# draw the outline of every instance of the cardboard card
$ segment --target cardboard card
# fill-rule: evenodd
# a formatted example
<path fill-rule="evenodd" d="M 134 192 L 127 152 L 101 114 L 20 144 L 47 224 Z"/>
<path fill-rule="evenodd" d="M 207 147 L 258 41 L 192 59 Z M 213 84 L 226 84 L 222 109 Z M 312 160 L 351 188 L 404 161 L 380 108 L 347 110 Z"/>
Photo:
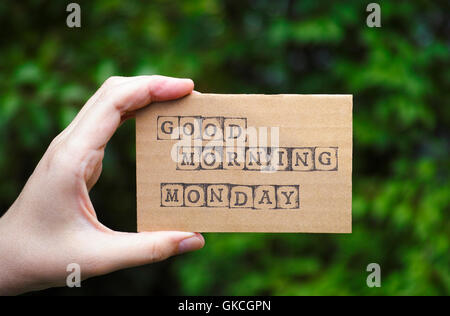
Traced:
<path fill-rule="evenodd" d="M 137 208 L 138 231 L 174 230 L 204 232 L 298 232 L 321 233 L 352 233 L 352 95 L 237 95 L 193 94 L 178 100 L 155 103 L 139 111 L 136 118 Z"/>

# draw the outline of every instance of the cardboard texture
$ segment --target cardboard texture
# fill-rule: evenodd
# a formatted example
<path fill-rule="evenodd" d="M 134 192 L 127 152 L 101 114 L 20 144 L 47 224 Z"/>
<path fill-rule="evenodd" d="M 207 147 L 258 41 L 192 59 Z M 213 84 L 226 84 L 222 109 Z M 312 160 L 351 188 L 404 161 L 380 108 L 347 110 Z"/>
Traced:
<path fill-rule="evenodd" d="M 235 95 L 193 94 L 179 100 L 155 103 L 139 111 L 136 118 L 137 206 L 138 231 L 174 230 L 204 232 L 295 232 L 318 233 L 352 233 L 352 95 Z"/>

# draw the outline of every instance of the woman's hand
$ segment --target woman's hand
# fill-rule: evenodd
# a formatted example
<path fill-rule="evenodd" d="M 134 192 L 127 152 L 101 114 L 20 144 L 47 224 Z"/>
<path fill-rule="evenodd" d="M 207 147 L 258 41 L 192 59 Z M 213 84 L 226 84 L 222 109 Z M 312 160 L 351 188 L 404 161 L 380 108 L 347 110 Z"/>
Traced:
<path fill-rule="evenodd" d="M 111 272 L 116 270 L 163 260 L 173 255 L 202 248 L 205 240 L 200 234 L 185 232 L 158 232 L 126 233 L 113 231 L 102 225 L 97 219 L 96 213 L 89 197 L 89 191 L 97 181 L 101 173 L 105 146 L 121 123 L 133 115 L 136 110 L 145 106 L 154 101 L 162 101 L 180 98 L 192 92 L 194 84 L 191 79 L 180 79 L 158 76 L 141 76 L 137 77 L 113 77 L 107 80 L 95 94 L 91 97 L 68 127 L 53 140 L 17 199 L 0 221 L 0 294 L 16 294 L 65 284 L 68 273 L 65 268 L 71 263 L 76 263 L 80 266 L 82 279 Z"/>

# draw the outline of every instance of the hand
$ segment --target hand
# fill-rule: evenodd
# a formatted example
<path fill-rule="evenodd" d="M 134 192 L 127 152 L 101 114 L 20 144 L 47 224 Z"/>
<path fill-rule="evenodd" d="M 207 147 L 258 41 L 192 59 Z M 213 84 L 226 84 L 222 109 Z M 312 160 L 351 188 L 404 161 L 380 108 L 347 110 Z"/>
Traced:
<path fill-rule="evenodd" d="M 15 294 L 57 286 L 64 286 L 69 273 L 65 270 L 69 263 L 76 263 L 80 265 L 82 279 L 111 272 L 116 270 L 163 260 L 173 255 L 202 248 L 205 241 L 200 234 L 185 232 L 156 232 L 128 233 L 112 231 L 99 222 L 89 196 L 89 191 L 97 181 L 101 173 L 105 146 L 121 123 L 133 115 L 136 110 L 154 101 L 162 101 L 180 98 L 193 92 L 193 82 L 189 79 L 180 79 L 158 76 L 140 76 L 138 77 L 113 77 L 107 80 L 95 94 L 91 97 L 68 127 L 53 140 L 17 199 L 0 221 L 0 294 Z"/>

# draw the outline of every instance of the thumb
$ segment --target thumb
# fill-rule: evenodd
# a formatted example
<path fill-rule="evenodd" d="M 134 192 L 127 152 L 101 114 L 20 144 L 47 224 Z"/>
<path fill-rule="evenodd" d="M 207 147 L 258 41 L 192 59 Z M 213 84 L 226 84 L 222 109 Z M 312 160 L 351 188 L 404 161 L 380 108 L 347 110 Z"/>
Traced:
<path fill-rule="evenodd" d="M 99 275 L 122 269 L 161 261 L 175 255 L 200 249 L 204 246 L 205 241 L 202 235 L 198 233 L 171 231 L 160 231 L 158 232 L 149 232 L 133 233 L 115 232 L 107 233 L 103 241 L 99 243 L 95 243 L 100 246 L 96 251 L 96 257 L 102 260 L 95 267 L 91 266 L 89 270 L 93 270 L 91 275 Z"/>

